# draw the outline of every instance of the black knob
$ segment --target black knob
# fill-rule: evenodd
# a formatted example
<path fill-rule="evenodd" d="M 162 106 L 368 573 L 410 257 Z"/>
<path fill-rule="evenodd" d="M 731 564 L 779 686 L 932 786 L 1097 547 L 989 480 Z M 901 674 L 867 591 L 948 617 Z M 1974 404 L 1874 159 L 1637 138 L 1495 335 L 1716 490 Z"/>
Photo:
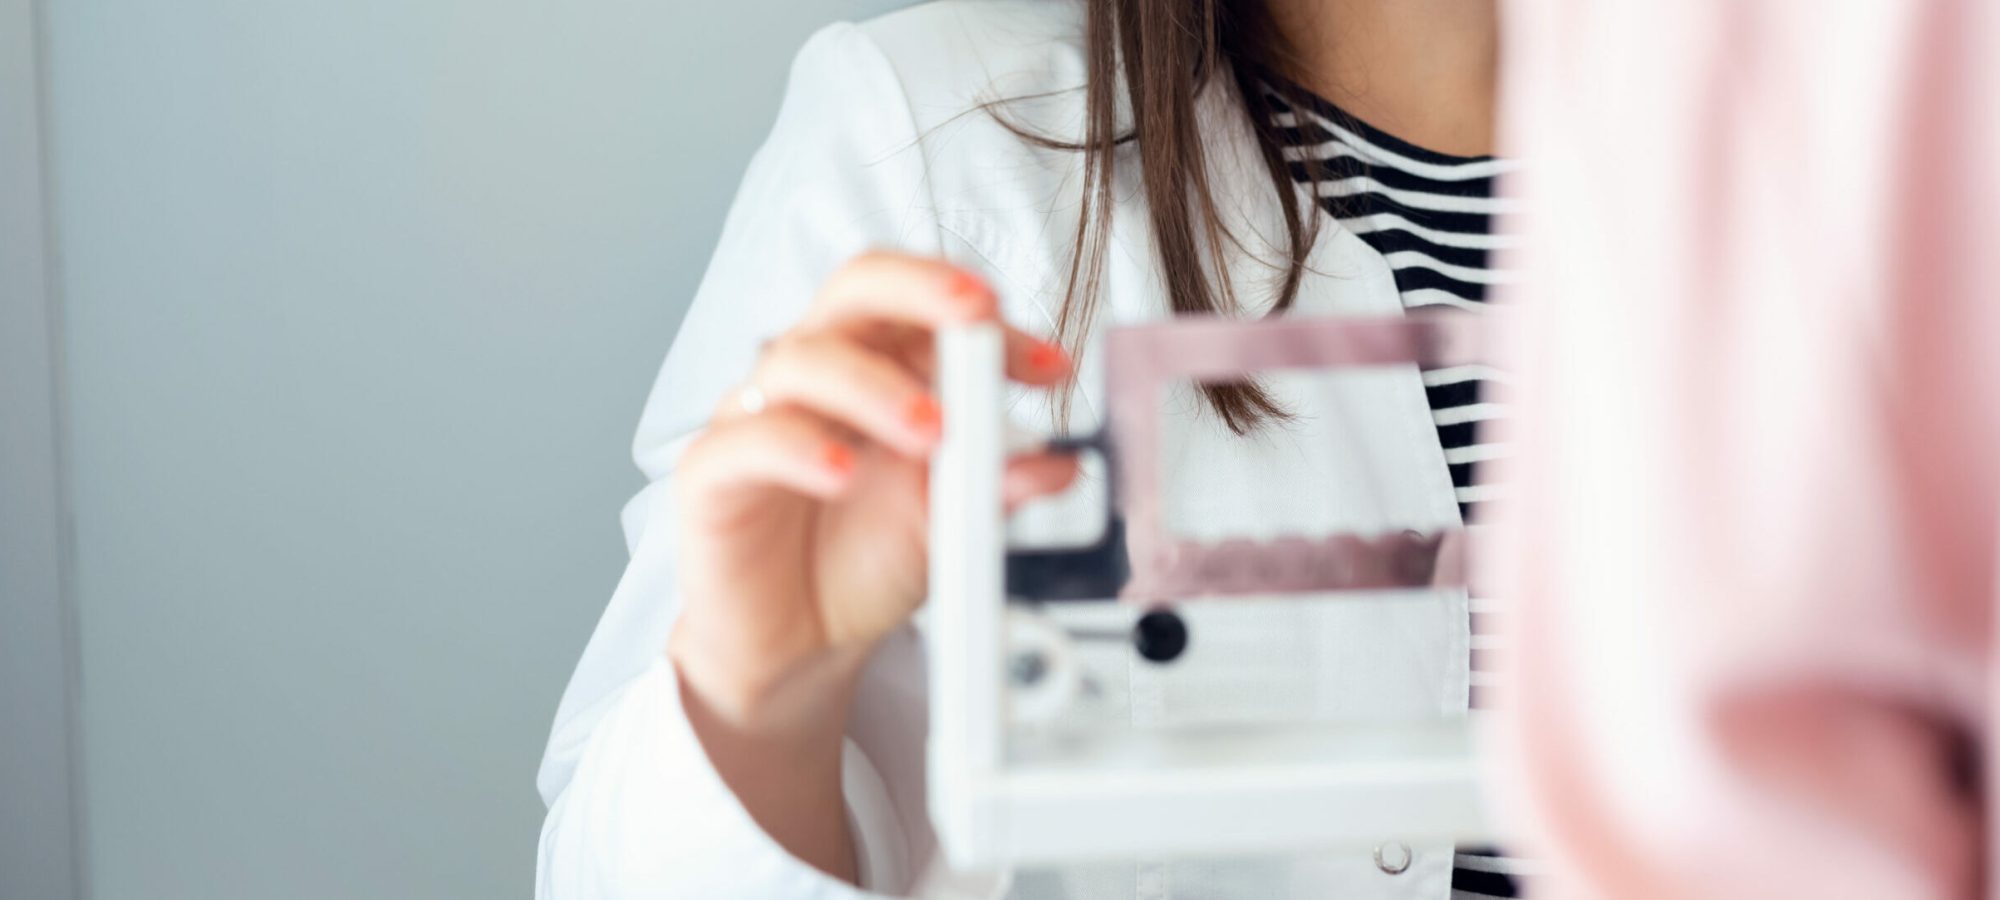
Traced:
<path fill-rule="evenodd" d="M 1189 632 L 1183 619 L 1171 610 L 1159 609 L 1147 613 L 1138 619 L 1133 629 L 1133 643 L 1136 650 L 1143 658 L 1156 663 L 1164 663 L 1174 660 L 1185 651 L 1189 640 Z"/>

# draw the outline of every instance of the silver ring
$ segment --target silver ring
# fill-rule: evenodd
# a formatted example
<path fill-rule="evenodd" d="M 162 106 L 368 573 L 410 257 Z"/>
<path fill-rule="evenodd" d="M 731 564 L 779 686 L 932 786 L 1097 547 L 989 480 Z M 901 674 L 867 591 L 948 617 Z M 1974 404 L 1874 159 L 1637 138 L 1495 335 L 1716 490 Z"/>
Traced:
<path fill-rule="evenodd" d="M 1376 845 L 1373 852 L 1374 862 L 1380 870 L 1389 875 L 1398 875 L 1408 870 L 1413 861 L 1413 853 L 1409 846 L 1400 842 Z M 1385 850 L 1390 850 L 1391 854 L 1385 854 Z"/>
<path fill-rule="evenodd" d="M 767 399 L 762 391 L 754 385 L 745 385 L 737 393 L 737 403 L 744 413 L 751 415 L 756 415 L 764 411 L 767 407 Z"/>

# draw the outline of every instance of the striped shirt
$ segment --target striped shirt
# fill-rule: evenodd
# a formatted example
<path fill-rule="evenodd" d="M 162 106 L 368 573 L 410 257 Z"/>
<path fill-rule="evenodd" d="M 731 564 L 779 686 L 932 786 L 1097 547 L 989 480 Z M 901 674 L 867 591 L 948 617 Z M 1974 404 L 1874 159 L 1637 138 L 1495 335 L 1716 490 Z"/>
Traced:
<path fill-rule="evenodd" d="M 1405 309 L 1446 308 L 1468 315 L 1485 314 L 1488 286 L 1504 282 L 1507 274 L 1491 265 L 1491 253 L 1506 247 L 1507 237 L 1495 229 L 1496 220 L 1512 211 L 1509 199 L 1495 196 L 1494 181 L 1514 167 L 1511 160 L 1447 155 L 1413 145 L 1373 127 L 1314 97 L 1306 109 L 1295 109 L 1272 94 L 1294 179 L 1315 192 L 1321 208 L 1386 259 Z M 1504 447 L 1483 433 L 1482 425 L 1503 416 L 1502 406 L 1491 401 L 1486 387 L 1505 375 L 1486 366 L 1461 366 L 1421 372 L 1433 421 L 1463 521 L 1473 522 L 1496 491 L 1478 480 L 1479 463 L 1503 455 Z M 1527 875 L 1530 864 L 1483 849 L 1459 848 L 1454 861 L 1452 900 L 1519 896 L 1518 876 Z M 1485 707 L 1502 638 L 1494 627 L 1498 614 L 1491 600 L 1471 599 L 1471 706 Z"/>
<path fill-rule="evenodd" d="M 1380 253 L 1389 265 L 1406 309 L 1443 308 L 1483 314 L 1489 286 L 1503 282 L 1507 274 L 1489 265 L 1490 252 L 1504 247 L 1508 238 L 1492 232 L 1494 219 L 1510 211 L 1509 200 L 1494 196 L 1494 179 L 1514 167 L 1510 160 L 1451 156 L 1412 145 L 1322 103 L 1317 109 L 1296 112 L 1279 106 L 1294 177 L 1317 190 L 1321 206 L 1344 227 Z M 1494 497 L 1494 487 L 1477 482 L 1478 463 L 1502 454 L 1501 445 L 1480 439 L 1480 424 L 1502 415 L 1499 405 L 1483 401 L 1485 383 L 1502 376 L 1486 366 L 1463 366 L 1423 372 L 1423 380 L 1462 516 L 1473 521 L 1480 503 Z"/>

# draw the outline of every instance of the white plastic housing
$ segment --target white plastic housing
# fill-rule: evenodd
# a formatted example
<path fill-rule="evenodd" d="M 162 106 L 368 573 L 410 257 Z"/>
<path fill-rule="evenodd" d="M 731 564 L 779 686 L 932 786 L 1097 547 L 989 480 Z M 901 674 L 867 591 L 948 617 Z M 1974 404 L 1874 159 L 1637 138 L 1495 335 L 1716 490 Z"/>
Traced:
<path fill-rule="evenodd" d="M 1392 839 L 1416 845 L 1492 839 L 1478 787 L 1470 719 L 1380 726 L 1353 725 L 1133 731 L 1036 751 L 1031 758 L 1010 758 L 1004 570 L 1006 541 L 1000 486 L 1005 463 L 1003 347 L 998 329 L 985 326 L 944 331 L 939 337 L 939 388 L 944 414 L 943 440 L 932 467 L 930 595 L 927 617 L 930 683 L 928 782 L 930 811 L 947 858 L 956 870 L 979 870 L 1029 864 L 1160 855 L 1365 850 Z"/>

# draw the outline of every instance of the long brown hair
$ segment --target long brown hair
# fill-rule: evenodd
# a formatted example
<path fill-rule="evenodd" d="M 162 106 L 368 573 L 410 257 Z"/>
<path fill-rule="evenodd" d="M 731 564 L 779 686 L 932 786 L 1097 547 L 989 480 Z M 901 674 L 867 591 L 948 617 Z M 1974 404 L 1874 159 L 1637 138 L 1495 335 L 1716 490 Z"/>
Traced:
<path fill-rule="evenodd" d="M 1084 155 L 1083 207 L 1077 225 L 1064 299 L 1056 318 L 1056 340 L 1076 350 L 1096 312 L 1112 208 L 1112 190 L 1118 148 L 1130 143 L 1136 150 L 1163 277 L 1173 313 L 1240 313 L 1243 308 L 1226 269 L 1226 249 L 1246 250 L 1219 218 L 1197 105 L 1198 94 L 1226 77 L 1247 115 L 1269 180 L 1282 199 L 1289 259 L 1273 283 L 1272 314 L 1289 308 L 1298 290 L 1320 218 L 1302 211 L 1274 114 L 1280 101 L 1300 109 L 1300 87 L 1278 74 L 1289 68 L 1293 56 L 1260 0 L 1086 0 L 1085 130 L 1080 139 L 1065 139 L 1030 131 L 1000 118 L 1016 134 L 1041 146 L 1077 151 Z M 1247 381 L 1200 386 L 1210 406 L 1238 435 L 1287 414 L 1258 383 Z M 1117 118 L 1121 87 L 1130 99 L 1130 127 L 1121 131 Z"/>

